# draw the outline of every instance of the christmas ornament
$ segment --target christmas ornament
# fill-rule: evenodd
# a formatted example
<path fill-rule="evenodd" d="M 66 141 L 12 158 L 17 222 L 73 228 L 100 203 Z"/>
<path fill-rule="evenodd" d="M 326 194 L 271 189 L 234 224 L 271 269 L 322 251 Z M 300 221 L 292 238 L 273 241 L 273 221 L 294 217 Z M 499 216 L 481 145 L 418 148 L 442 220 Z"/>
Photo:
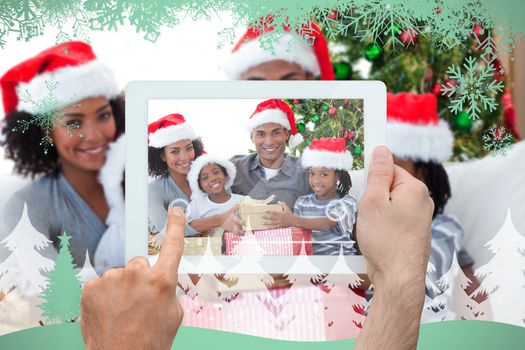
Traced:
<path fill-rule="evenodd" d="M 299 132 L 303 132 L 305 128 L 305 124 L 301 122 L 297 123 L 297 128 Z"/>
<path fill-rule="evenodd" d="M 338 16 L 338 12 L 336 10 L 332 10 L 327 16 L 327 18 L 331 19 L 332 20 L 337 20 Z"/>
<path fill-rule="evenodd" d="M 349 105 L 350 101 L 349 99 L 344 99 L 343 104 L 346 105 L 344 106 Z"/>
<path fill-rule="evenodd" d="M 412 29 L 405 29 L 401 34 L 400 39 L 405 46 L 411 45 L 415 45 L 416 41 L 417 41 L 418 37 L 417 33 Z"/>
<path fill-rule="evenodd" d="M 296 99 L 294 99 L 293 103 L 294 105 L 298 105 L 300 102 L 300 100 Z"/>
<path fill-rule="evenodd" d="M 390 32 L 386 32 L 385 35 L 391 35 L 389 34 L 397 35 L 401 34 L 403 30 L 401 25 L 397 23 L 393 23 L 390 29 Z"/>
<path fill-rule="evenodd" d="M 360 146 L 356 146 L 353 151 L 353 153 L 357 155 L 361 155 L 362 153 L 362 148 Z"/>
<path fill-rule="evenodd" d="M 453 118 L 452 122 L 452 126 L 457 130 L 461 132 L 470 132 L 470 131 L 472 127 L 472 121 L 468 113 L 464 111 L 458 114 L 454 117 Z"/>
<path fill-rule="evenodd" d="M 365 48 L 364 56 L 368 61 L 372 61 L 376 59 L 381 55 L 382 51 L 381 47 L 378 45 L 374 43 L 367 46 L 366 50 Z"/>
<path fill-rule="evenodd" d="M 337 112 L 337 109 L 334 107 L 332 107 L 328 109 L 328 114 L 331 116 L 335 116 Z"/>
<path fill-rule="evenodd" d="M 310 120 L 315 123 L 317 123 L 320 119 L 321 118 L 317 115 L 315 115 L 311 117 Z"/>
<path fill-rule="evenodd" d="M 354 140 L 355 136 L 355 131 L 350 131 L 345 134 L 345 138 L 349 139 L 350 140 Z"/>
<path fill-rule="evenodd" d="M 329 106 L 325 104 L 325 105 L 322 106 L 323 111 L 326 111 L 331 107 Z"/>
<path fill-rule="evenodd" d="M 333 65 L 333 67 L 336 81 L 337 80 L 348 80 L 351 78 L 352 74 L 352 66 L 349 64 L 345 62 L 338 62 Z"/>
<path fill-rule="evenodd" d="M 441 88 L 440 84 L 437 83 L 432 86 L 431 91 L 434 95 L 439 96 L 441 93 Z"/>

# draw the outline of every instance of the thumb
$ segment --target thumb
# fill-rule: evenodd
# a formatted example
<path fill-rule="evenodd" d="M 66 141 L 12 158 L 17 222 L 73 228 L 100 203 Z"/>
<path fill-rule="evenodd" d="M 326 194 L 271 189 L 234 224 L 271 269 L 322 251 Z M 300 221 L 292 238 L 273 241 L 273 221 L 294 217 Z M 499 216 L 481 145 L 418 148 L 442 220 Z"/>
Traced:
<path fill-rule="evenodd" d="M 394 175 L 394 166 L 392 153 L 384 146 L 377 146 L 372 153 L 372 159 L 368 174 L 366 190 L 364 196 L 371 200 L 388 201 L 390 197 L 390 192 Z"/>

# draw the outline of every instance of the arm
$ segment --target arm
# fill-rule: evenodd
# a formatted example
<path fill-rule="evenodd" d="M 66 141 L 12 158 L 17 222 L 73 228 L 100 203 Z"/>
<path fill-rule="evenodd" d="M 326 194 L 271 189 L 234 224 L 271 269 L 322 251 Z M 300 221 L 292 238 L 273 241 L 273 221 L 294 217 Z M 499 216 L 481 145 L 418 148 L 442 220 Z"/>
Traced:
<path fill-rule="evenodd" d="M 368 177 L 368 185 L 359 207 L 359 215 L 357 219 L 357 240 L 367 263 L 367 273 L 375 288 L 375 294 L 370 310 L 356 344 L 355 349 L 386 349 L 397 350 L 416 349 L 421 315 L 425 294 L 425 275 L 429 257 L 433 203 L 428 194 L 428 190 L 424 184 L 399 167 L 393 165 L 392 154 L 384 147 L 378 147 L 374 151 Z"/>
<path fill-rule="evenodd" d="M 327 231 L 336 226 L 337 226 L 337 222 L 326 217 L 304 217 L 293 214 L 285 202 L 278 202 L 284 208 L 284 212 L 277 212 L 267 211 L 263 217 L 264 220 L 266 220 L 265 224 L 272 228 L 295 227 L 306 229 L 321 231 Z"/>
<path fill-rule="evenodd" d="M 226 231 L 235 233 L 236 234 L 241 234 L 244 232 L 242 229 L 244 222 L 239 218 L 235 214 L 239 207 L 239 204 L 223 214 L 219 214 L 203 218 L 192 220 L 189 224 L 192 228 L 198 232 L 205 232 L 211 230 L 215 228 L 220 227 L 224 228 Z"/>

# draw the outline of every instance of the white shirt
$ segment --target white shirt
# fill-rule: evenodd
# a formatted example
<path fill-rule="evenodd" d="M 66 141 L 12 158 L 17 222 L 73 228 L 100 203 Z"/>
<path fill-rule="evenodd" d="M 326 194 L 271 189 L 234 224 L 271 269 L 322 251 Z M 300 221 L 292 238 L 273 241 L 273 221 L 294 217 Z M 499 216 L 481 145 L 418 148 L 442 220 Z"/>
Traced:
<path fill-rule="evenodd" d="M 263 167 L 265 174 L 266 180 L 268 180 L 276 176 L 278 173 L 280 169 L 281 168 L 275 169 L 264 167 Z"/>
<path fill-rule="evenodd" d="M 188 224 L 197 219 L 207 217 L 218 214 L 221 214 L 229 210 L 244 200 L 248 199 L 251 197 L 235 194 L 231 194 L 231 198 L 224 203 L 217 203 L 213 202 L 209 199 L 208 195 L 197 196 L 196 198 L 192 199 L 186 209 L 186 218 Z"/>

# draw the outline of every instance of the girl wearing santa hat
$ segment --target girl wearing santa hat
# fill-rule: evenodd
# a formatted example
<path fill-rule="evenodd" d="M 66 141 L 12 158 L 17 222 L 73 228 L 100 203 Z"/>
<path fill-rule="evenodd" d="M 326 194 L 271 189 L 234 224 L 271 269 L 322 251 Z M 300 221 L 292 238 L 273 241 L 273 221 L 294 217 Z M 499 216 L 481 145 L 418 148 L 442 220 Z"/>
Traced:
<path fill-rule="evenodd" d="M 110 209 L 103 188 L 97 177 L 105 162 L 109 146 L 124 130 L 124 100 L 118 94 L 118 87 L 109 68 L 99 61 L 88 44 L 81 42 L 67 42 L 52 47 L 13 67 L 0 78 L 5 115 L 2 131 L 6 157 L 14 162 L 14 172 L 35 180 L 14 194 L 5 207 L 4 217 L 8 232 L 12 230 L 20 218 L 23 207 L 27 204 L 29 219 L 36 230 L 46 235 L 52 242 L 55 249 L 59 247 L 58 236 L 64 232 L 71 236 L 70 247 L 74 262 L 78 267 L 84 264 L 87 251 L 92 262 L 101 237 L 107 229 L 106 220 Z M 54 119 L 54 123 L 47 133 L 36 124 L 35 118 L 45 118 Z M 46 153 L 41 145 L 44 137 L 52 146 Z M 119 182 L 122 174 L 118 174 Z"/>
<path fill-rule="evenodd" d="M 474 261 L 463 247 L 463 231 L 458 221 L 452 216 L 443 214 L 445 206 L 451 195 L 449 180 L 442 163 L 451 157 L 454 137 L 447 123 L 439 118 L 437 112 L 437 97 L 433 94 L 423 94 L 403 93 L 397 94 L 387 93 L 387 140 L 388 146 L 394 155 L 394 162 L 425 183 L 435 206 L 433 216 L 430 261 L 435 267 L 432 278 L 436 281 L 447 272 L 456 252 L 458 262 L 468 277 L 475 281 L 472 269 Z"/>
<path fill-rule="evenodd" d="M 281 203 L 285 209 L 283 213 L 267 212 L 265 216 L 269 223 L 277 227 L 298 227 L 312 230 L 313 253 L 317 255 L 337 255 L 341 251 L 346 255 L 356 255 L 357 251 L 352 240 L 357 208 L 357 200 L 347 193 L 352 185 L 348 170 L 352 168 L 353 158 L 350 152 L 346 150 L 345 139 L 341 138 L 322 138 L 317 140 L 313 140 L 310 146 L 304 150 L 302 157 L 302 164 L 308 173 L 308 181 L 313 193 L 299 197 L 295 203 L 293 214 L 285 203 Z M 327 225 L 326 217 L 331 219 Z"/>

